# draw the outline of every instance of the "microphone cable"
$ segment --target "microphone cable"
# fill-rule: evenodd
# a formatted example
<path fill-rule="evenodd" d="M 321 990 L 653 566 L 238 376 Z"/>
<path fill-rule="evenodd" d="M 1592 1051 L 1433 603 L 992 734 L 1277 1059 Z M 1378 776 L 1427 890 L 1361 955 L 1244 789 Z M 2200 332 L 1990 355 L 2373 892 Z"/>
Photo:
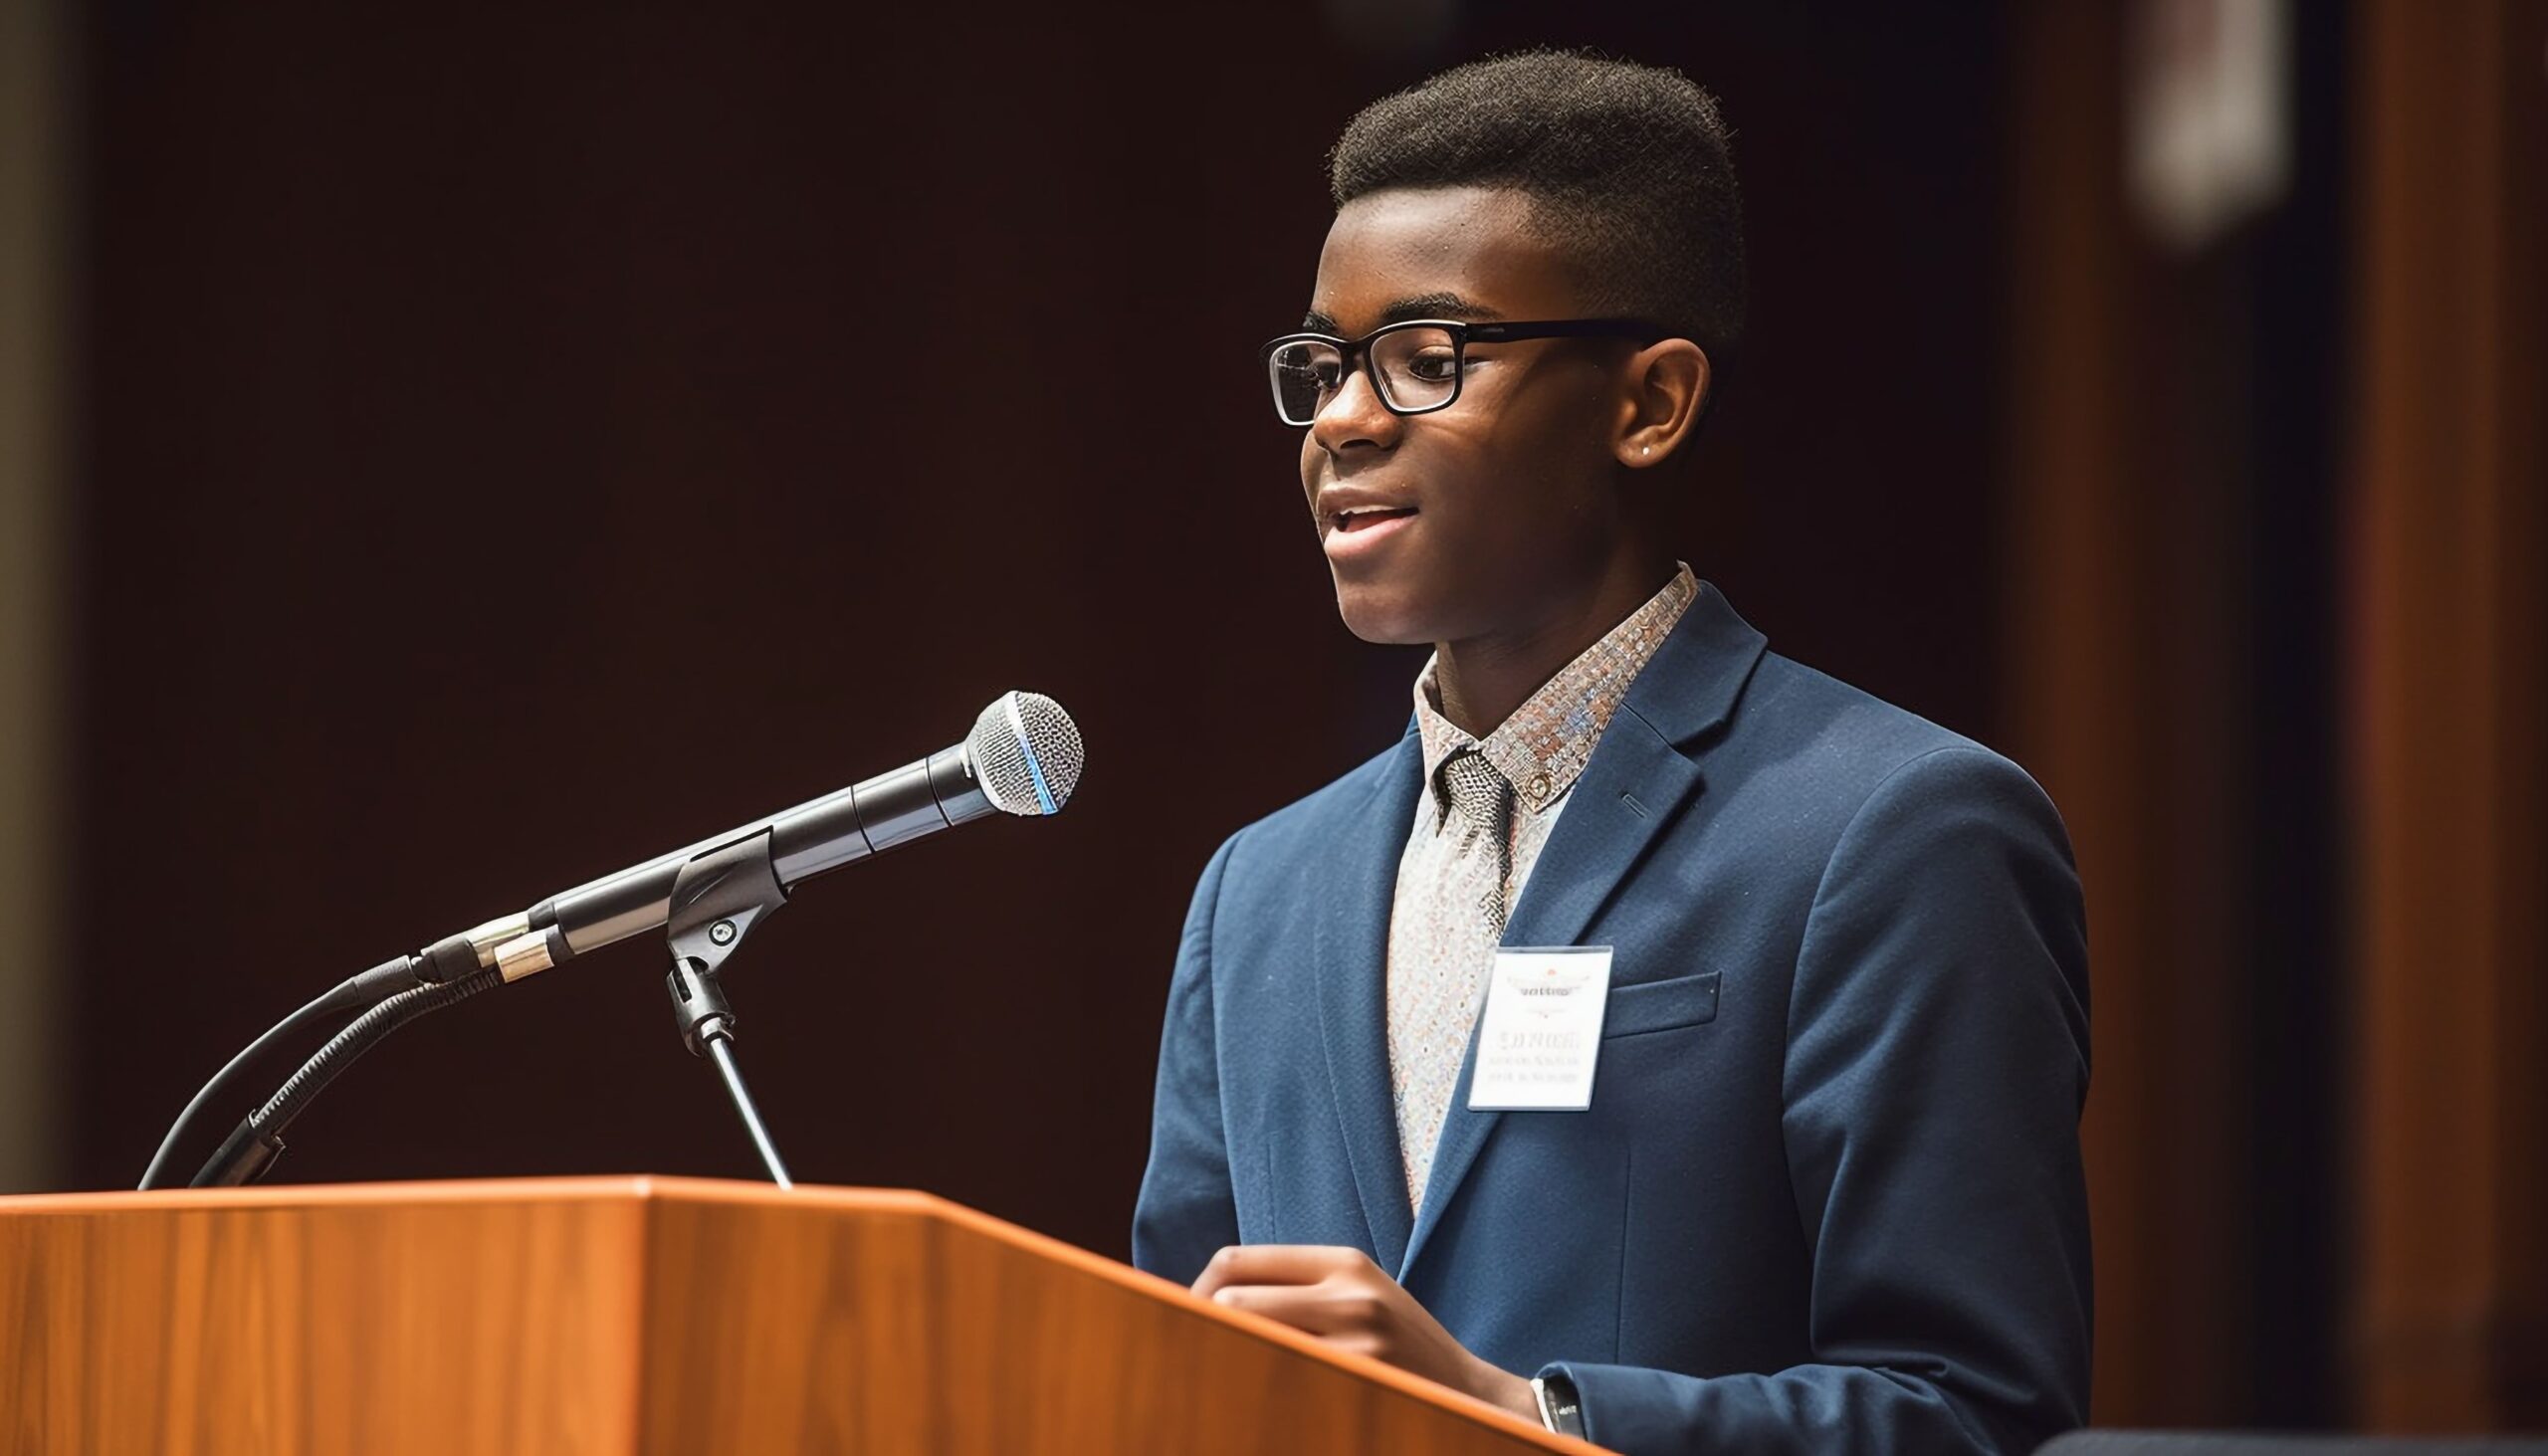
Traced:
<path fill-rule="evenodd" d="M 247 1065 L 290 1036 L 335 1012 L 372 1006 L 421 982 L 416 970 L 416 957 L 404 955 L 350 977 L 291 1013 L 234 1056 L 190 1100 L 166 1132 L 136 1187 L 144 1191 L 164 1185 L 161 1180 L 171 1156 L 202 1109 Z"/>
<path fill-rule="evenodd" d="M 284 1149 L 281 1133 L 317 1096 L 357 1059 L 400 1026 L 503 984 L 502 972 L 488 968 L 445 982 L 420 984 L 382 999 L 337 1033 L 298 1069 L 266 1103 L 246 1117 L 195 1175 L 191 1187 L 236 1185 L 256 1180 Z"/>

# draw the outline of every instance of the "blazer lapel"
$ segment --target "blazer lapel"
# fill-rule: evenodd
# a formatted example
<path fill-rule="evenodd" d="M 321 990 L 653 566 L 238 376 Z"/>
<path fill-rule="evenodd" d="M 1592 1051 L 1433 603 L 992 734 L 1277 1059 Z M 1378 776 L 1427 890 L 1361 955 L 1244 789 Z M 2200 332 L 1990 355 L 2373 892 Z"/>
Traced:
<path fill-rule="evenodd" d="M 1663 832 L 1703 786 L 1697 759 L 1708 735 L 1725 723 L 1767 640 L 1738 617 L 1713 587 L 1705 587 L 1635 680 L 1572 789 L 1516 905 L 1502 943 L 1515 946 L 1572 945 L 1582 938 Z M 1466 1107 L 1477 1052 L 1474 1028 L 1397 1276 L 1403 1284 L 1502 1115 Z"/>
<path fill-rule="evenodd" d="M 1385 954 L 1397 869 L 1413 820 L 1422 775 L 1420 740 L 1411 728 L 1386 761 L 1369 798 L 1357 804 L 1331 840 L 1331 874 L 1315 878 L 1330 889 L 1329 902 L 1317 912 L 1316 961 L 1322 1038 L 1351 1169 L 1369 1229 L 1376 1264 L 1394 1269 L 1404 1256 L 1411 1216 L 1398 1138 L 1386 1043 Z"/>

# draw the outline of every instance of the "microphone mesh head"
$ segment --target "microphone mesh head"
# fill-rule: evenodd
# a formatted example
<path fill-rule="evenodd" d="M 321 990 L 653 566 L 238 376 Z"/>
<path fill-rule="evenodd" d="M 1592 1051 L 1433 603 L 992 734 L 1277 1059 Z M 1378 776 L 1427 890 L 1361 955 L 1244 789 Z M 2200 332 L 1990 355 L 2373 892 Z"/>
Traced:
<path fill-rule="evenodd" d="M 973 775 L 993 807 L 1012 814 L 1032 816 L 1058 812 L 1076 787 L 1085 760 L 1081 737 L 1069 715 L 1048 696 L 1011 691 L 984 709 L 964 744 Z"/>

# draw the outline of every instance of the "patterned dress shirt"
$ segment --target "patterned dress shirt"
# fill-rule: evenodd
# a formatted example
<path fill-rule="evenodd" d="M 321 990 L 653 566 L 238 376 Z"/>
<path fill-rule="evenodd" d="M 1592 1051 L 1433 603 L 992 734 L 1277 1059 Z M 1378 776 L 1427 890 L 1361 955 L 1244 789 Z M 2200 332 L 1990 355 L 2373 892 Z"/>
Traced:
<path fill-rule="evenodd" d="M 1426 787 L 1398 868 L 1389 926 L 1386 968 L 1387 1039 L 1395 1114 L 1411 1208 L 1420 1206 L 1435 1146 L 1479 1011 L 1499 937 L 1484 905 L 1496 859 L 1475 826 L 1455 812 L 1439 770 L 1452 752 L 1473 744 L 1516 791 L 1502 901 L 1510 912 L 1572 789 L 1627 689 L 1693 600 L 1699 585 L 1686 562 L 1663 588 L 1544 685 L 1481 741 L 1450 723 L 1439 711 L 1434 659 L 1428 659 L 1415 682 L 1414 701 Z"/>

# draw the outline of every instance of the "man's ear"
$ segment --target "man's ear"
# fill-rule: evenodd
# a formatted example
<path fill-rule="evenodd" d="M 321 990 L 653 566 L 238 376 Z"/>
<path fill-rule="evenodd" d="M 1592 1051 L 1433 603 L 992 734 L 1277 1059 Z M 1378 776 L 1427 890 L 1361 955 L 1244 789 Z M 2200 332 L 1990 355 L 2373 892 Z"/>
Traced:
<path fill-rule="evenodd" d="M 1705 352 L 1690 339 L 1665 338 L 1632 354 L 1622 375 L 1628 387 L 1620 399 L 1613 439 L 1614 458 L 1625 467 L 1641 469 L 1662 463 L 1684 443 L 1696 422 L 1713 384 L 1712 366 Z"/>

